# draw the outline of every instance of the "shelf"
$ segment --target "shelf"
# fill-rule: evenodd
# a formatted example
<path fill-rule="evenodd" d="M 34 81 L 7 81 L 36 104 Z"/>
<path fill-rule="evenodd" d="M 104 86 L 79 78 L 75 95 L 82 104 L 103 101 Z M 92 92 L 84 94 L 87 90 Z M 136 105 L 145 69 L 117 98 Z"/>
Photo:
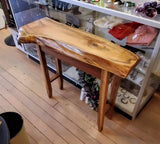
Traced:
<path fill-rule="evenodd" d="M 124 47 L 125 46 L 126 46 L 127 37 L 123 38 L 125 39 L 120 40 L 111 35 L 109 32 L 110 29 L 105 28 L 101 28 L 97 26 L 95 26 L 95 35 L 97 35 L 110 41 L 114 42 L 114 43 Z M 146 56 L 147 54 L 147 57 L 150 57 L 152 52 L 154 48 L 154 46 L 156 42 L 157 38 L 155 38 L 151 43 L 150 45 L 146 46 L 139 45 L 131 46 L 133 49 L 138 49 L 136 50 L 144 51 L 145 53 Z"/>
<path fill-rule="evenodd" d="M 115 16 L 120 17 L 124 19 L 126 19 L 131 21 L 135 20 L 133 21 L 138 22 L 144 24 L 145 24 L 158 28 L 160 28 L 160 24 L 159 19 L 160 21 L 160 17 L 158 14 L 154 19 L 148 18 L 147 18 L 131 14 L 116 10 L 115 10 L 108 8 L 102 7 L 88 3 L 76 0 L 61 0 L 59 1 L 67 2 L 71 4 L 72 4 L 83 7 L 89 9 L 97 11 L 103 13 Z"/>
<path fill-rule="evenodd" d="M 135 102 L 137 101 L 137 97 L 129 92 L 127 92 L 126 97 L 130 97 L 125 100 L 126 102 L 126 104 L 122 103 L 123 96 L 120 97 L 119 95 L 121 94 L 121 88 L 122 90 L 121 86 L 118 90 L 118 92 L 115 105 L 116 105 L 116 107 L 120 109 L 131 116 L 132 116 L 132 113 L 134 109 L 135 105 L 135 103 L 134 104 L 130 103 L 130 99 L 133 98 L 131 99 L 135 99 Z"/>
<path fill-rule="evenodd" d="M 120 109 L 126 113 L 131 116 L 133 116 L 133 113 L 136 101 L 137 101 L 137 97 L 131 93 L 129 92 L 127 92 L 126 97 L 129 97 L 125 100 L 126 104 L 122 103 L 122 100 L 123 96 L 119 96 L 121 93 L 121 89 L 123 88 L 119 87 L 117 96 L 115 106 L 116 104 L 116 107 Z M 153 91 L 153 88 L 149 87 L 147 90 L 147 94 L 144 96 L 143 97 L 141 103 L 139 107 L 139 110 L 137 111 L 140 111 L 151 97 L 153 93 L 154 89 Z M 129 101 L 131 101 L 130 99 L 134 100 L 135 102 L 134 104 Z"/>
<path fill-rule="evenodd" d="M 144 75 L 140 73 L 139 72 L 134 80 L 131 78 L 131 75 L 128 75 L 127 79 L 140 87 L 142 86 L 142 82 L 144 78 Z"/>
<path fill-rule="evenodd" d="M 140 67 L 138 64 L 135 68 L 140 71 L 138 72 L 144 75 L 146 74 L 148 68 L 146 66 L 145 68 L 141 67 Z"/>
<path fill-rule="evenodd" d="M 147 90 L 147 94 L 142 97 L 142 99 L 141 103 L 139 107 L 139 111 L 138 109 L 139 112 L 149 100 L 152 96 L 152 95 L 155 90 L 153 88 L 149 87 Z"/>

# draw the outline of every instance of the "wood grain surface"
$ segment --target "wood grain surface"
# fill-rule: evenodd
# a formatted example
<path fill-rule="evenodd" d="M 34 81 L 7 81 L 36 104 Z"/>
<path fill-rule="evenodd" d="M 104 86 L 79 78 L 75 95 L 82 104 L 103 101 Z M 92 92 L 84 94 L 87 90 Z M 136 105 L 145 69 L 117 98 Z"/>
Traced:
<path fill-rule="evenodd" d="M 70 27 L 66 25 L 62 24 L 48 18 L 43 18 L 41 19 L 31 23 L 24 26 L 20 29 L 19 38 L 19 42 L 22 43 L 32 43 L 43 44 L 44 45 L 53 48 L 55 52 L 56 51 L 63 54 L 63 55 L 67 55 L 75 59 L 89 64 L 102 69 L 106 70 L 115 74 L 118 76 L 125 78 L 131 70 L 138 62 L 140 60 L 138 56 L 131 52 L 115 44 L 100 37 L 94 35 L 75 28 Z"/>

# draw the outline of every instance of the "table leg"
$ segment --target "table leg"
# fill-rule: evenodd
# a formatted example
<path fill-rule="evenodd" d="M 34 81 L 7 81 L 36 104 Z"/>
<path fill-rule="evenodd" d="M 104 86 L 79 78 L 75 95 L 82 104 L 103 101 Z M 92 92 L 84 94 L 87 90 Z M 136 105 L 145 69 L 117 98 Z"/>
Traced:
<path fill-rule="evenodd" d="M 59 76 L 59 87 L 62 91 L 63 87 L 63 81 L 62 68 L 61 60 L 56 58 L 55 57 L 56 68 L 56 72 Z"/>
<path fill-rule="evenodd" d="M 121 78 L 115 75 L 114 76 L 111 88 L 111 92 L 109 102 L 108 101 L 109 107 L 107 111 L 106 110 L 107 114 L 107 116 L 110 120 L 112 117 L 112 116 L 114 108 L 117 95 L 117 92 L 120 85 Z"/>
<path fill-rule="evenodd" d="M 104 117 L 106 110 L 106 104 L 108 92 L 109 81 L 110 77 L 110 73 L 104 70 L 101 70 L 101 78 L 100 93 L 99 100 L 98 115 L 98 121 L 97 119 L 98 125 L 98 130 L 101 131 L 103 130 L 104 118 Z"/>
<path fill-rule="evenodd" d="M 37 49 L 40 61 L 41 67 L 43 72 L 45 83 L 48 96 L 50 99 L 52 96 L 52 88 L 49 75 L 47 64 L 45 56 L 45 53 L 41 50 L 41 46 L 37 45 Z"/>

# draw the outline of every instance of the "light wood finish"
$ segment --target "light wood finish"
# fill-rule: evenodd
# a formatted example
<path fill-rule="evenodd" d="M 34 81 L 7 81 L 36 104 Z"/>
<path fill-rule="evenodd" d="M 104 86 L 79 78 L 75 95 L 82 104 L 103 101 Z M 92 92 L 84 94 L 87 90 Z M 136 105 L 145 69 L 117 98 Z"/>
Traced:
<path fill-rule="evenodd" d="M 104 70 L 102 70 L 101 73 L 101 83 L 100 88 L 100 92 L 99 96 L 100 94 L 99 100 L 98 115 L 98 122 L 97 120 L 98 124 L 98 130 L 101 131 L 103 130 L 104 117 L 106 110 L 105 112 L 106 108 L 107 97 L 108 91 L 109 81 L 110 77 L 110 73 Z"/>
<path fill-rule="evenodd" d="M 8 30 L 0 30 L 0 74 L 1 78 L 0 81 L 0 85 L 3 85 L 3 92 L 0 88 L 0 113 L 7 111 L 14 111 L 19 113 L 23 116 L 24 120 L 24 124 L 32 144 L 36 143 L 37 144 L 57 144 L 57 137 L 54 136 L 55 132 L 58 135 L 68 143 L 74 143 L 74 141 L 69 141 L 69 139 L 80 140 L 75 143 L 92 144 L 159 144 L 160 138 L 160 113 L 159 109 L 160 101 L 160 94 L 153 97 L 140 114 L 135 121 L 131 121 L 122 115 L 118 113 L 114 112 L 114 116 L 111 121 L 105 117 L 103 133 L 98 132 L 95 125 L 97 112 L 90 109 L 90 107 L 83 102 L 79 102 L 80 90 L 64 80 L 64 91 L 58 90 L 59 86 L 56 82 L 51 85 L 55 88 L 54 95 L 55 99 L 49 99 L 46 95 L 43 85 L 42 74 L 38 64 L 29 59 L 27 59 L 26 55 L 21 52 L 14 47 L 9 47 L 4 44 L 4 39 L 10 34 Z M 45 126 L 49 126 L 53 131 L 48 131 Z M 33 115 L 29 115 L 28 111 L 31 111 Z M 66 132 L 67 131 L 73 135 L 68 135 Z M 62 126 L 60 131 L 58 131 L 60 125 Z M 18 106 L 18 103 L 21 103 L 21 107 Z M 17 101 L 12 101 L 12 97 Z M 37 116 L 37 121 L 33 120 Z M 45 121 L 49 118 L 50 116 L 50 121 Z M 43 121 L 43 126 L 39 123 Z M 57 124 L 53 125 L 54 121 Z M 46 120 L 44 118 L 47 116 Z M 10 97 L 7 96 L 10 94 Z M 62 133 L 65 131 L 65 134 Z"/>
<path fill-rule="evenodd" d="M 59 59 L 55 58 L 56 70 L 56 74 L 50 78 L 47 65 L 45 55 L 45 53 L 43 52 L 41 47 L 45 47 L 44 45 L 40 46 L 41 45 L 37 45 L 37 49 L 41 65 L 41 66 L 44 76 L 45 83 L 48 96 L 51 98 L 52 96 L 52 91 L 51 82 L 57 79 L 58 77 L 59 79 L 59 87 L 62 91 L 63 87 L 63 79 L 62 70 L 61 61 Z"/>
<path fill-rule="evenodd" d="M 48 71 L 45 58 L 44 53 L 55 56 L 56 62 L 57 74 L 60 76 L 59 83 L 60 90 L 63 88 L 63 80 L 62 75 L 61 60 L 69 63 L 73 59 L 72 63 L 74 64 L 74 60 L 78 61 L 79 68 L 87 64 L 88 64 L 96 68 L 100 69 L 101 73 L 101 84 L 99 100 L 98 120 L 98 129 L 100 132 L 103 128 L 105 110 L 109 81 L 108 73 L 111 72 L 119 77 L 125 78 L 132 69 L 139 61 L 139 57 L 133 53 L 120 47 L 120 46 L 114 44 L 106 40 L 96 36 L 77 29 L 72 28 L 63 24 L 58 23 L 48 18 L 44 18 L 33 22 L 22 27 L 19 34 L 19 43 L 36 43 L 38 46 L 39 44 L 38 51 L 42 68 L 44 74 L 46 87 L 49 97 L 51 97 L 52 93 L 50 79 L 47 71 Z M 116 92 L 111 92 L 111 99 L 112 99 L 110 104 L 111 110 L 109 111 L 110 115 L 114 107 L 114 103 L 119 85 L 116 83 L 112 90 Z M 88 69 L 92 75 L 93 69 Z M 86 70 L 81 68 L 82 72 Z M 67 43 L 70 46 L 66 46 Z M 64 55 L 66 58 L 65 60 Z"/>
<path fill-rule="evenodd" d="M 118 76 L 125 78 L 131 70 L 137 63 L 139 61 L 139 57 L 133 53 L 113 43 L 102 38 L 89 33 L 87 33 L 78 29 L 70 27 L 66 25 L 57 22 L 48 18 L 43 18 L 39 20 L 26 25 L 21 28 L 21 32 L 19 40 L 19 42 L 24 43 L 39 43 L 39 44 L 43 43 L 44 45 L 49 47 L 61 54 L 69 56 L 75 59 L 102 69 L 107 70 L 117 75 Z M 57 42 L 61 42 L 63 43 L 72 46 L 70 47 L 63 47 Z M 58 47 L 54 44 L 56 40 L 57 45 L 60 45 L 60 47 Z"/>
<path fill-rule="evenodd" d="M 63 54 L 64 53 L 60 53 L 52 50 L 54 49 L 52 48 L 50 48 L 45 46 L 45 49 L 43 46 L 42 49 L 44 51 L 46 51 L 44 52 L 58 58 L 59 59 L 60 59 L 65 62 L 67 62 L 67 63 L 80 69 L 82 69 L 89 74 L 91 74 L 96 77 L 99 78 L 100 78 L 101 70 L 100 68 L 96 67 L 80 61 L 75 59 Z M 59 49 L 57 50 L 62 49 L 60 48 L 64 46 L 62 46 L 57 45 L 57 43 L 56 42 L 52 42 L 53 46 L 55 46 L 55 47 Z"/>

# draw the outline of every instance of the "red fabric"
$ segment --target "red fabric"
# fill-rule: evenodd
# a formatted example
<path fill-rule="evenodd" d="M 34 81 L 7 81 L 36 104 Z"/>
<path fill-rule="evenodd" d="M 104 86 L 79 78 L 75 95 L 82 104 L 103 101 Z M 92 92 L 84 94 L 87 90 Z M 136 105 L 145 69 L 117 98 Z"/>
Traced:
<path fill-rule="evenodd" d="M 124 39 L 125 37 L 134 32 L 137 27 L 141 25 L 142 24 L 135 22 L 130 23 L 120 24 L 116 26 L 109 30 L 109 33 L 115 37 L 116 38 L 120 40 Z"/>

